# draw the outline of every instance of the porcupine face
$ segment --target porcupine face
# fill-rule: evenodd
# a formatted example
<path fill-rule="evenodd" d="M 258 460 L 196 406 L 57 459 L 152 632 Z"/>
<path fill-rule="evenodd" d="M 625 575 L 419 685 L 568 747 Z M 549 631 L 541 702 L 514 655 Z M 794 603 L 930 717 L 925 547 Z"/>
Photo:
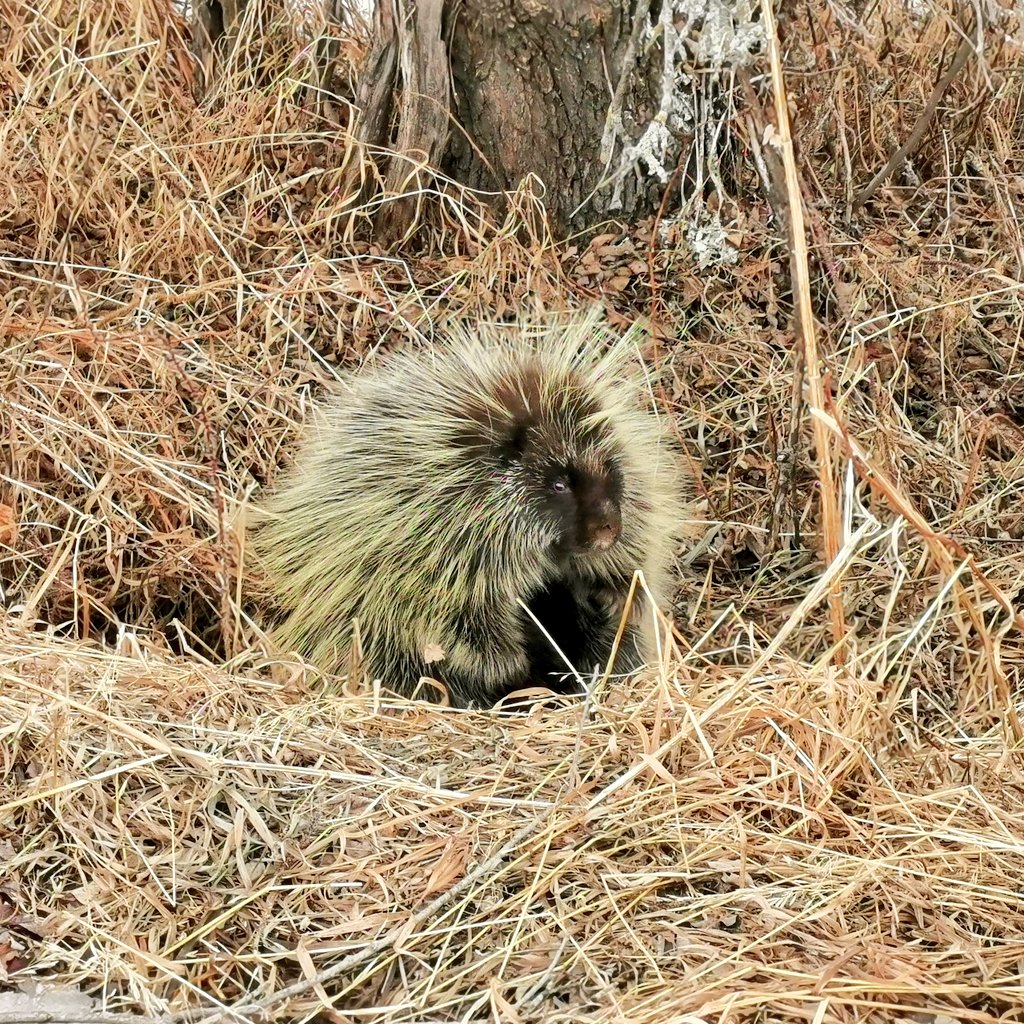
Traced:
<path fill-rule="evenodd" d="M 622 485 L 621 474 L 614 462 L 595 449 L 553 444 L 547 433 L 550 424 L 521 424 L 508 445 L 514 470 L 522 482 L 524 496 L 532 513 L 540 519 L 545 536 L 550 537 L 552 548 L 561 556 L 606 551 L 615 543 L 621 530 L 621 507 Z"/>
<path fill-rule="evenodd" d="M 526 373 L 495 388 L 496 407 L 492 405 L 485 416 L 473 416 L 484 429 L 473 444 L 488 449 L 502 481 L 539 539 L 559 557 L 607 551 L 617 540 L 621 529 L 622 475 L 596 406 L 581 383 L 567 379 L 554 386 L 538 373 Z"/>

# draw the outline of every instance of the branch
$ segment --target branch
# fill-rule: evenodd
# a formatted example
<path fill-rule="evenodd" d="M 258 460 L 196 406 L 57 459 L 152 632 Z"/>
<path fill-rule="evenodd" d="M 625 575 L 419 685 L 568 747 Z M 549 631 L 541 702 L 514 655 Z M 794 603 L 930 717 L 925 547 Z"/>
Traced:
<path fill-rule="evenodd" d="M 941 99 L 968 59 L 976 51 L 969 32 L 965 30 L 964 36 L 948 70 L 933 89 L 925 106 L 906 141 L 893 153 L 886 164 L 854 198 L 854 208 L 863 206 L 904 161 L 916 151 L 935 116 Z"/>

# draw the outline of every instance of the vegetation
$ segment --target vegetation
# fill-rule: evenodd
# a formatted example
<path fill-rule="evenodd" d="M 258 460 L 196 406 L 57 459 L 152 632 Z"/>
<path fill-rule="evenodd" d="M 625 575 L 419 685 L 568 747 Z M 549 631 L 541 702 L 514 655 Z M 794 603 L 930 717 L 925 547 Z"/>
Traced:
<path fill-rule="evenodd" d="M 481 199 L 437 177 L 417 190 L 410 231 L 385 249 L 372 223 L 384 203 L 373 153 L 310 99 L 303 35 L 268 27 L 261 82 L 223 76 L 199 98 L 187 26 L 171 0 L 54 0 L 12 9 L 0 31 L 0 330 L 0 579 L 6 608 L 0 650 L 0 983 L 78 986 L 106 1007 L 166 1019 L 552 1022 L 1005 1020 L 1020 1010 L 1024 823 L 1021 706 L 1024 499 L 1023 24 L 1012 5 L 970 4 L 983 24 L 957 22 L 962 5 L 789 3 L 722 114 L 736 170 L 683 207 L 674 183 L 656 217 L 560 241 L 548 235 L 529 179 L 495 215 Z M 650 673 L 592 697 L 514 716 L 457 712 L 347 687 L 328 694 L 298 660 L 266 650 L 239 524 L 244 501 L 283 467 L 314 398 L 336 371 L 456 318 L 503 318 L 522 308 L 571 309 L 597 298 L 617 326 L 643 318 L 657 391 L 701 477 L 708 537 L 681 558 L 676 636 Z M 353 77 L 366 45 L 353 37 L 336 54 Z"/>

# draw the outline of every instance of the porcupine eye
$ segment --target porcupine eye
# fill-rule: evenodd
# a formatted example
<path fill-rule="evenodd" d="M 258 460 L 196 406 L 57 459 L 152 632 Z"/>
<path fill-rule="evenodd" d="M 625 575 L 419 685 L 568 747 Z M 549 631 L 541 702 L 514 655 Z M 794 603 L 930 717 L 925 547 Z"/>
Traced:
<path fill-rule="evenodd" d="M 542 486 L 537 496 L 554 538 L 553 545 L 555 549 L 567 554 L 578 547 L 579 519 L 576 494 L 570 474 L 560 469 L 555 469 L 542 474 Z"/>

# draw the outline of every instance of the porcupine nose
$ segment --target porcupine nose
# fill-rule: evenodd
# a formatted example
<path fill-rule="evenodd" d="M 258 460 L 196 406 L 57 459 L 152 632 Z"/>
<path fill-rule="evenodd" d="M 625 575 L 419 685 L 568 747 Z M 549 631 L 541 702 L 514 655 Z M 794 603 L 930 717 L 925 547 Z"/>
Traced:
<path fill-rule="evenodd" d="M 619 511 L 613 502 L 608 501 L 602 504 L 598 516 L 592 521 L 590 533 L 592 547 L 599 551 L 606 551 L 617 541 L 621 528 Z"/>

